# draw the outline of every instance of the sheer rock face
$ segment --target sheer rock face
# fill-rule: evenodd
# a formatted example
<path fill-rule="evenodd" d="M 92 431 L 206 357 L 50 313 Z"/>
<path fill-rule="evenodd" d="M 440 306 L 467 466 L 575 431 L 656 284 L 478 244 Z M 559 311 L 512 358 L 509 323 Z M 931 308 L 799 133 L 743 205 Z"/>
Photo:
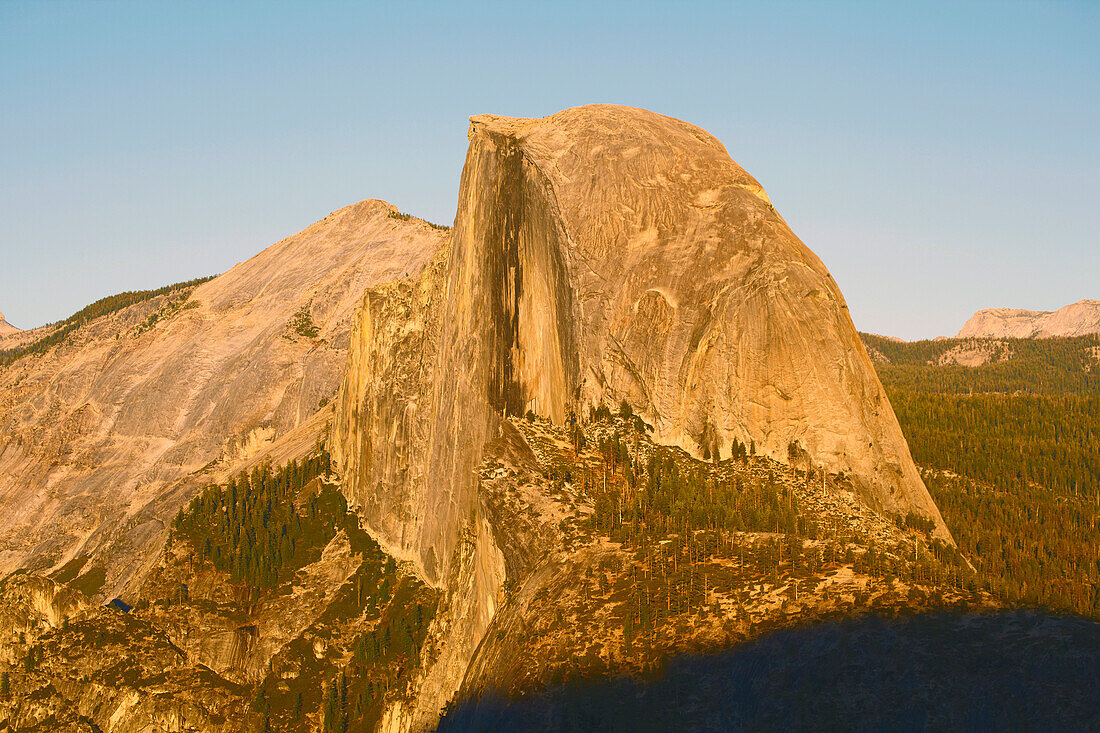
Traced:
<path fill-rule="evenodd" d="M 1085 299 L 1054 311 L 1037 311 L 1003 308 L 986 309 L 976 312 L 957 334 L 955 338 L 977 337 L 1024 338 L 1072 337 L 1100 333 L 1100 300 Z"/>
<path fill-rule="evenodd" d="M 412 560 L 423 568 L 423 557 L 417 552 L 419 531 L 433 519 L 422 505 L 429 493 L 425 459 L 433 437 L 433 381 L 442 320 L 438 302 L 443 296 L 447 252 L 444 248 L 416 280 L 405 279 L 378 286 L 365 292 L 354 326 L 345 370 L 335 409 L 334 426 L 330 441 L 332 455 L 342 469 L 344 493 L 381 543 L 397 558 Z M 450 412 L 445 401 L 439 410 Z M 438 585 L 437 574 L 431 580 Z"/>
<path fill-rule="evenodd" d="M 19 360 L 0 372 L 0 574 L 22 567 L 46 572 L 76 558 L 86 558 L 86 567 L 106 570 L 103 595 L 117 595 L 151 566 L 172 516 L 200 487 L 280 444 L 284 460 L 314 448 L 321 425 L 308 419 L 338 388 L 354 314 L 366 287 L 419 272 L 447 236 L 422 222 L 395 220 L 392 205 L 373 200 L 346 207 L 197 288 L 185 304 L 168 305 L 163 297 L 137 304 L 85 326 L 62 345 L 42 355 Z M 286 442 L 297 428 L 311 425 L 314 432 Z M 160 316 L 149 328 L 147 318 Z"/>
<path fill-rule="evenodd" d="M 367 293 L 337 408 L 334 455 L 345 467 L 345 492 L 398 555 L 418 562 L 432 583 L 444 577 L 459 538 L 479 503 L 473 473 L 487 442 L 499 434 L 498 415 L 533 411 L 557 422 L 600 401 L 615 407 L 624 399 L 654 427 L 657 441 L 728 458 L 734 439 L 783 461 L 796 441 L 817 466 L 852 474 L 865 500 L 880 511 L 920 513 L 935 520 L 939 536 L 950 537 L 920 476 L 835 281 L 818 258 L 798 240 L 774 209 L 758 182 L 732 161 L 716 138 L 687 123 L 641 110 L 603 105 L 571 109 L 541 120 L 474 116 L 448 263 L 419 283 Z"/>
<path fill-rule="evenodd" d="M 835 282 L 819 259 L 798 240 L 772 206 L 760 184 L 732 161 L 719 141 L 698 128 L 673 119 L 634 109 L 601 106 L 568 110 L 544 120 L 514 120 L 488 116 L 473 118 L 472 147 L 494 147 L 504 156 L 513 145 L 522 155 L 526 191 L 549 201 L 547 227 L 555 227 L 568 282 L 545 299 L 517 300 L 520 324 L 544 310 L 572 313 L 572 341 L 562 346 L 561 362 L 576 365 L 555 388 L 567 395 L 576 389 L 580 404 L 628 402 L 654 426 L 657 441 L 681 446 L 699 456 L 708 450 L 728 457 L 731 441 L 754 442 L 758 451 L 783 461 L 795 441 L 821 466 L 855 475 L 871 505 L 886 511 L 916 511 L 942 521 L 914 466 L 906 444 Z M 556 407 L 540 401 L 540 383 L 521 370 L 512 369 L 516 401 L 557 420 Z M 527 294 L 526 261 L 517 270 L 510 287 Z M 521 336 L 511 348 L 530 352 Z"/>

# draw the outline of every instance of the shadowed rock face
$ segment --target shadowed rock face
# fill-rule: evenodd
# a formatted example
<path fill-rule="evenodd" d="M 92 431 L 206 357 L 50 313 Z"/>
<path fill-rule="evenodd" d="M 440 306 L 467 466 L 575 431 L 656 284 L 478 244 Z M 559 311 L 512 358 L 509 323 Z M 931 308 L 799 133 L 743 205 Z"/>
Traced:
<path fill-rule="evenodd" d="M 83 556 L 86 567 L 106 570 L 101 593 L 117 595 L 154 560 L 169 521 L 199 488 L 277 444 L 285 444 L 282 461 L 313 449 L 321 423 L 294 441 L 282 441 L 332 397 L 342 375 L 353 317 L 366 287 L 419 272 L 447 236 L 420 221 L 392 219 L 393 206 L 380 201 L 366 201 L 338 211 L 197 288 L 184 303 L 171 304 L 162 296 L 89 323 L 63 344 L 38 357 L 25 357 L 0 372 L 0 574 L 21 567 L 44 571 Z"/>
<path fill-rule="evenodd" d="M 782 461 L 795 441 L 818 466 L 852 475 L 864 499 L 878 510 L 921 513 L 935 520 L 939 536 L 950 536 L 920 477 L 838 287 L 820 260 L 798 240 L 771 205 L 760 184 L 732 161 L 719 141 L 693 125 L 641 110 L 603 105 L 571 109 L 541 120 L 474 116 L 449 259 L 406 290 L 384 289 L 367 294 L 337 410 L 334 455 L 345 468 L 345 492 L 398 555 L 417 561 L 434 584 L 445 576 L 459 536 L 478 505 L 473 472 L 502 415 L 532 411 L 558 422 L 591 404 L 627 402 L 655 428 L 655 438 L 701 456 L 705 449 L 728 458 L 734 439 Z"/>
<path fill-rule="evenodd" d="M 986 309 L 976 312 L 957 334 L 956 338 L 974 337 L 1029 338 L 1070 337 L 1100 333 L 1100 301 L 1085 299 L 1054 311 L 1037 311 L 1003 308 Z"/>

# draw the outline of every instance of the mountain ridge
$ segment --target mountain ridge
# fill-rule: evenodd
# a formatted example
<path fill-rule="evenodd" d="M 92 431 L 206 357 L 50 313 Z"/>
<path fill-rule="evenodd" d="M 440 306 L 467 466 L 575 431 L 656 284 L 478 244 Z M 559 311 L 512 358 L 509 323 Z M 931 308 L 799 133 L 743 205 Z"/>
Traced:
<path fill-rule="evenodd" d="M 1053 311 L 1042 311 L 1008 308 L 994 308 L 978 310 L 957 333 L 955 338 L 977 337 L 1043 338 L 1080 336 L 1100 333 L 1100 300 L 1084 299 Z"/>
<path fill-rule="evenodd" d="M 106 573 L 102 592 L 113 596 L 133 591 L 149 564 L 171 518 L 207 481 L 262 451 L 315 413 L 320 403 L 331 398 L 343 368 L 352 317 L 363 288 L 416 271 L 446 236 L 421 221 L 398 219 L 396 207 L 372 198 L 340 209 L 195 288 L 158 296 L 85 324 L 43 354 L 19 359 L 0 371 L 0 503 L 0 572 L 26 567 L 48 571 L 81 556 Z"/>
<path fill-rule="evenodd" d="M 836 283 L 821 260 L 793 234 L 762 188 L 709 133 L 683 121 L 634 108 L 596 104 L 537 119 L 473 116 L 454 229 L 429 225 L 374 199 L 339 210 L 208 282 L 171 290 L 94 319 L 43 351 L 14 359 L 0 374 L 0 572 L 0 658 L 13 660 L 11 720 L 121 720 L 116 730 L 139 730 L 151 720 L 218 731 L 380 729 L 431 730 L 447 707 L 491 693 L 520 694 L 563 678 L 644 672 L 676 654 L 722 649 L 771 629 L 866 613 L 995 607 L 961 556 L 920 475 Z M 140 670 L 124 680 L 82 638 L 106 634 L 122 667 Z M 156 673 L 184 683 L 160 695 Z"/>

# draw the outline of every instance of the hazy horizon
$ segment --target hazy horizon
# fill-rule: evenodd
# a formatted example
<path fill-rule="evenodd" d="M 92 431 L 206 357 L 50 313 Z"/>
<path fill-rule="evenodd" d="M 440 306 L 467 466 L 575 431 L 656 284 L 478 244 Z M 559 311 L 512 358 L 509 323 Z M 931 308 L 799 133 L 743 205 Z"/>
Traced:
<path fill-rule="evenodd" d="M 306 6 L 202 3 L 156 7 L 127 3 L 0 4 L 0 137 L 0 256 L 0 312 L 22 329 L 60 319 L 102 296 L 219 273 L 346 204 L 377 197 L 433 222 L 452 222 L 470 115 L 487 112 L 538 117 L 581 104 L 604 102 L 642 107 L 689 121 L 717 135 L 737 162 L 760 181 L 791 228 L 825 263 L 841 286 L 858 329 L 908 339 L 952 335 L 981 307 L 1051 310 L 1100 294 L 1097 114 L 1100 110 L 1100 6 L 1082 3 L 1037 5 L 941 4 L 938 12 L 863 4 L 784 3 L 768 11 L 754 5 L 609 3 L 534 9 L 490 4 L 454 8 L 419 2 L 384 8 L 335 3 Z"/>

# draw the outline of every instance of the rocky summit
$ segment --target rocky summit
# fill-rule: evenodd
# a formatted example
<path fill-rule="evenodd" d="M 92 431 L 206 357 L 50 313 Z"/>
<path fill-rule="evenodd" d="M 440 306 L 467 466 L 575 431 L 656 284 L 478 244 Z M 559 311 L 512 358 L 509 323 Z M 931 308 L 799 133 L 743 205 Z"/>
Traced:
<path fill-rule="evenodd" d="M 1100 333 L 1100 300 L 1084 299 L 1054 311 L 1039 311 L 1005 308 L 998 308 L 979 310 L 966 322 L 955 337 L 1030 338 L 1073 337 Z"/>
<path fill-rule="evenodd" d="M 444 690 L 458 682 L 489 623 L 509 569 L 530 563 L 510 555 L 520 533 L 508 513 L 495 517 L 476 470 L 490 454 L 530 455 L 530 446 L 508 426 L 508 418 L 529 414 L 561 426 L 599 404 L 626 405 L 652 429 L 652 439 L 697 459 L 729 459 L 735 446 L 750 446 L 753 454 L 845 474 L 864 503 L 883 512 L 926 516 L 938 537 L 950 537 L 920 477 L 835 282 L 819 259 L 794 236 L 757 182 L 729 158 L 722 144 L 696 126 L 642 110 L 602 105 L 574 109 L 540 120 L 474 116 L 451 245 L 416 281 L 391 284 L 366 292 L 337 404 L 331 444 L 346 495 L 365 522 L 397 556 L 411 561 L 431 584 L 462 589 L 447 655 L 435 666 Z"/>
<path fill-rule="evenodd" d="M 903 436 L 834 280 L 819 259 L 790 231 L 757 181 L 731 160 L 723 146 L 705 131 L 679 120 L 632 108 L 599 105 L 573 109 L 537 121 L 485 115 L 472 118 L 453 239 L 446 264 L 425 270 L 425 283 L 367 293 L 338 403 L 334 446 L 349 498 L 394 546 L 417 561 L 432 580 L 441 579 L 474 500 L 472 471 L 502 417 L 530 412 L 558 423 L 593 404 L 626 402 L 654 428 L 654 439 L 700 457 L 728 457 L 735 441 L 784 462 L 793 454 L 853 478 L 863 499 L 879 510 L 925 514 L 948 536 L 938 511 L 918 475 Z M 416 314 L 415 343 L 405 340 L 410 314 Z"/>
<path fill-rule="evenodd" d="M 2 313 L 0 313 L 0 344 L 5 337 L 21 333 L 21 329 L 15 327 L 8 323 Z"/>
<path fill-rule="evenodd" d="M 730 158 L 720 141 L 694 125 L 639 109 L 596 104 L 537 119 L 473 116 L 453 229 L 427 224 L 374 199 L 347 207 L 213 279 L 169 288 L 67 325 L 0 365 L 0 659 L 5 666 L 0 725 L 19 730 L 408 730 L 485 725 L 483 700 L 505 700 L 579 679 L 646 675 L 676 656 L 719 652 L 769 631 L 821 619 L 936 609 L 987 609 L 996 605 L 960 555 L 917 468 L 836 282 L 778 214 L 761 185 Z"/>

